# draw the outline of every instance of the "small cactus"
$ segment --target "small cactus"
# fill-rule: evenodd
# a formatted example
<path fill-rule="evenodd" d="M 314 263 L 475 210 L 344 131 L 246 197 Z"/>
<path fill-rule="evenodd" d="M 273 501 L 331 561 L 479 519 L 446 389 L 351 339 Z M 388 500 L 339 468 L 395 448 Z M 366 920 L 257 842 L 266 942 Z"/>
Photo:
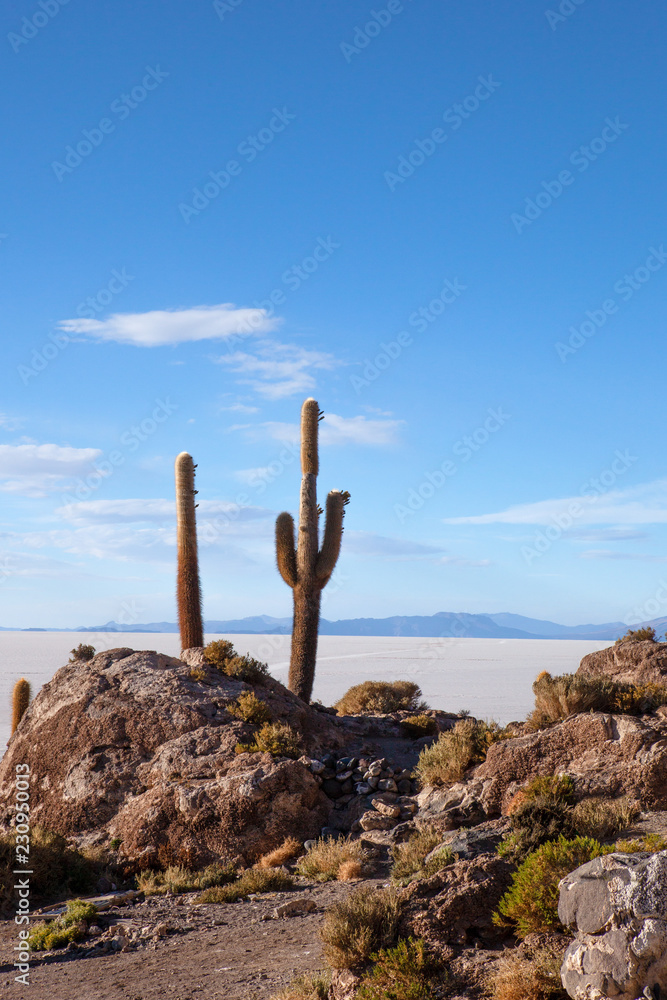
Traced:
<path fill-rule="evenodd" d="M 194 472 L 196 467 L 191 456 L 185 451 L 177 456 L 175 465 L 177 526 L 178 569 L 177 574 L 177 595 L 179 626 L 182 649 L 203 646 L 203 630 L 201 592 L 198 565 L 197 536 L 196 531 Z"/>
<path fill-rule="evenodd" d="M 295 544 L 295 526 L 292 516 L 285 512 L 279 515 L 276 522 L 276 552 L 278 569 L 284 580 L 293 590 L 294 611 L 288 688 L 308 703 L 311 696 L 315 671 L 318 638 L 321 592 L 333 573 L 339 554 L 343 528 L 344 509 L 349 500 L 349 492 L 333 490 L 327 495 L 325 528 L 321 548 L 319 544 L 318 518 L 322 511 L 317 502 L 316 481 L 319 469 L 318 456 L 318 427 L 322 414 L 315 399 L 309 398 L 304 402 L 301 413 L 301 461 L 302 479 L 300 501 L 298 544 Z"/>
<path fill-rule="evenodd" d="M 12 720 L 11 735 L 15 732 L 29 704 L 31 691 L 29 682 L 26 679 L 22 678 L 16 682 L 13 690 L 12 711 Z"/>

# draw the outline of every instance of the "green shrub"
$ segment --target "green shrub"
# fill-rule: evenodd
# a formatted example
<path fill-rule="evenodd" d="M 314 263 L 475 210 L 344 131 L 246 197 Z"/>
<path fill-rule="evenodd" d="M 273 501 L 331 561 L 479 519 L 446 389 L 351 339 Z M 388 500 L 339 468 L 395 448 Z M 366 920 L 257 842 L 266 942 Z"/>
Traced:
<path fill-rule="evenodd" d="M 80 643 L 76 648 L 72 649 L 69 662 L 71 663 L 77 661 L 90 661 L 94 656 L 96 651 L 94 645 L 84 644 Z"/>
<path fill-rule="evenodd" d="M 233 679 L 246 682 L 250 684 L 263 684 L 269 676 L 268 665 L 246 655 L 242 656 L 238 655 L 227 660 L 223 669 L 223 673 Z"/>
<path fill-rule="evenodd" d="M 226 710 L 233 716 L 245 722 L 260 726 L 271 721 L 272 714 L 267 704 L 256 696 L 253 691 L 243 691 L 235 701 L 226 706 Z"/>
<path fill-rule="evenodd" d="M 653 833 L 649 833 L 638 839 L 626 839 L 617 841 L 613 848 L 615 852 L 624 853 L 637 853 L 641 852 L 654 853 L 667 849 L 667 839 L 658 834 Z"/>
<path fill-rule="evenodd" d="M 338 715 L 377 714 L 389 714 L 400 711 L 422 712 L 429 707 L 420 699 L 422 692 L 417 684 L 407 681 L 384 682 L 376 681 L 366 681 L 350 688 L 335 705 Z"/>
<path fill-rule="evenodd" d="M 195 903 L 231 903 L 246 898 L 249 894 L 283 891 L 293 888 L 294 879 L 279 869 L 267 868 L 254 868 L 243 871 L 235 881 L 229 884 L 212 886 L 204 891 L 195 899 Z"/>
<path fill-rule="evenodd" d="M 338 879 L 341 867 L 348 862 L 357 862 L 362 868 L 369 864 L 369 857 L 358 840 L 325 838 L 317 841 L 298 862 L 296 868 L 297 872 L 304 877 L 319 882 L 324 882 Z"/>
<path fill-rule="evenodd" d="M 541 933 L 561 929 L 557 913 L 560 880 L 580 866 L 594 858 L 611 852 L 614 847 L 603 847 L 598 841 L 584 837 L 569 839 L 561 837 L 556 841 L 547 842 L 527 857 L 513 876 L 511 886 L 501 900 L 493 919 L 498 926 L 513 927 L 520 938 L 534 932 Z"/>
<path fill-rule="evenodd" d="M 407 841 L 393 845 L 390 849 L 390 854 L 392 859 L 391 878 L 396 884 L 405 885 L 418 879 L 426 878 L 452 863 L 455 859 L 451 849 L 445 846 L 429 862 L 425 862 L 426 856 L 442 843 L 442 834 L 428 828 L 413 833 Z"/>
<path fill-rule="evenodd" d="M 248 744 L 238 743 L 235 748 L 235 753 L 258 752 L 267 752 L 276 757 L 285 757 L 296 759 L 303 754 L 301 738 L 288 724 L 280 722 L 265 723 L 255 736 L 254 741 Z"/>
<path fill-rule="evenodd" d="M 417 739 L 436 734 L 438 730 L 437 724 L 435 719 L 424 714 L 409 716 L 401 720 L 400 726 L 402 735 L 412 739 Z"/>
<path fill-rule="evenodd" d="M 410 937 L 399 941 L 395 947 L 381 950 L 371 956 L 375 966 L 362 977 L 357 996 L 358 1000 L 432 1000 L 431 981 L 439 967 L 428 954 L 423 940 Z"/>
<path fill-rule="evenodd" d="M 334 968 L 352 968 L 368 961 L 372 953 L 395 944 L 401 910 L 401 903 L 397 892 L 392 889 L 375 889 L 369 886 L 364 886 L 333 904 L 326 913 L 320 931 L 324 946 L 325 959 Z"/>
<path fill-rule="evenodd" d="M 656 641 L 656 633 L 654 627 L 646 627 L 634 630 L 630 629 L 622 636 L 616 639 L 615 644 L 621 644 L 633 641 Z"/>
<path fill-rule="evenodd" d="M 437 741 L 422 750 L 415 771 L 423 785 L 438 785 L 460 781 L 468 768 L 483 761 L 490 745 L 500 739 L 504 738 L 504 731 L 495 723 L 478 722 L 472 719 L 464 719 L 456 722 L 454 729 L 441 733 Z"/>
<path fill-rule="evenodd" d="M 36 951 L 53 950 L 66 947 L 70 942 L 78 940 L 85 936 L 89 924 L 95 921 L 98 911 L 94 905 L 79 899 L 67 901 L 65 913 L 51 921 L 38 923 L 32 928 L 28 939 L 31 950 Z"/>
<path fill-rule="evenodd" d="M 560 837 L 572 838 L 576 831 L 573 820 L 572 809 L 564 802 L 551 802 L 540 798 L 522 803 L 511 816 L 512 831 L 499 846 L 498 851 L 500 855 L 518 863 L 522 861 L 543 844 L 556 840 Z"/>
<path fill-rule="evenodd" d="M 165 871 L 146 870 L 139 873 L 136 878 L 138 889 L 149 895 L 179 894 L 227 884 L 237 880 L 237 871 L 230 865 L 225 866 L 215 863 L 198 872 L 193 871 L 181 866 L 170 865 Z"/>
<path fill-rule="evenodd" d="M 207 663 L 224 673 L 224 667 L 226 662 L 237 655 L 232 642 L 228 640 L 212 640 L 204 649 L 204 657 Z"/>
<path fill-rule="evenodd" d="M 607 677 L 595 677 L 577 674 L 566 674 L 553 677 L 548 671 L 543 671 L 532 684 L 535 697 L 535 709 L 528 718 L 528 725 L 534 729 L 542 728 L 569 716 L 593 710 L 621 714 L 641 715 L 653 711 L 661 705 L 667 703 L 667 686 L 655 684 L 634 685 L 615 681 Z"/>

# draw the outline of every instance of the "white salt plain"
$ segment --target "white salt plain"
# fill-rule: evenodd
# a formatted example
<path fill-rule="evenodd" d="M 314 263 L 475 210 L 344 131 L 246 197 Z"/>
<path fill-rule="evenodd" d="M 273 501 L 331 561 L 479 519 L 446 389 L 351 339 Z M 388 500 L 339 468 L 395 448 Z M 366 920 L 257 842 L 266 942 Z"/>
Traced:
<path fill-rule="evenodd" d="M 453 712 L 467 708 L 473 716 L 502 723 L 524 719 L 533 707 L 532 682 L 542 669 L 555 674 L 575 671 L 584 654 L 608 646 L 610 641 L 553 640 L 455 639 L 390 637 L 324 636 L 320 638 L 314 698 L 331 705 L 352 685 L 368 679 L 386 680 L 409 679 L 418 683 L 431 707 Z M 176 656 L 180 650 L 179 635 L 166 633 L 102 633 L 0 632 L 0 749 L 3 753 L 9 736 L 12 686 L 22 675 L 31 682 L 33 696 L 68 659 L 71 648 L 81 642 L 93 644 L 97 651 L 122 646 L 138 649 L 153 649 Z M 247 652 L 269 664 L 273 676 L 287 682 L 290 636 L 230 635 L 230 639 L 241 654 Z M 208 636 L 206 641 L 224 636 Z"/>

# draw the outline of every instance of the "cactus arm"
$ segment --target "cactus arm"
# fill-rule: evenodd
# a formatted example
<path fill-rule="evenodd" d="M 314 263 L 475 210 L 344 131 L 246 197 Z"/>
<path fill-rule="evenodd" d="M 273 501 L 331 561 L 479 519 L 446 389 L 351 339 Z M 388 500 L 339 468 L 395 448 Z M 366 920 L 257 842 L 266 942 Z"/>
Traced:
<path fill-rule="evenodd" d="M 177 581 L 177 596 L 179 625 L 182 649 L 203 646 L 203 632 L 201 590 L 199 576 L 195 509 L 194 464 L 191 456 L 185 451 L 177 456 L 175 464 L 177 523 L 178 570 Z"/>
<path fill-rule="evenodd" d="M 339 555 L 343 531 L 344 509 L 349 500 L 349 493 L 335 490 L 328 494 L 326 502 L 326 516 L 324 536 L 322 545 L 316 564 L 316 576 L 322 587 L 326 584 L 334 569 Z"/>
<path fill-rule="evenodd" d="M 294 531 L 294 521 L 290 513 L 284 512 L 277 517 L 275 534 L 276 544 L 276 552 L 278 569 L 284 581 L 293 589 L 297 583 L 297 570 Z"/>
<path fill-rule="evenodd" d="M 304 475 L 307 473 L 317 476 L 319 471 L 318 450 L 318 426 L 321 415 L 319 405 L 315 399 L 309 398 L 304 402 L 301 412 L 301 470 Z"/>

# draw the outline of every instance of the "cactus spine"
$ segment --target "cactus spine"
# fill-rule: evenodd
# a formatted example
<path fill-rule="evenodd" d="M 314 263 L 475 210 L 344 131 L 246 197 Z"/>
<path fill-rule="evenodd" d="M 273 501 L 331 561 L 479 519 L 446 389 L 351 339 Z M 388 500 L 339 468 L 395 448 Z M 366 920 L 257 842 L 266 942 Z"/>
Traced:
<path fill-rule="evenodd" d="M 177 595 L 179 626 L 182 649 L 203 646 L 202 608 L 198 561 L 195 506 L 195 496 L 197 492 L 194 487 L 195 466 L 191 455 L 183 451 L 177 456 L 175 464 L 177 525 L 178 570 L 177 575 Z"/>
<path fill-rule="evenodd" d="M 15 732 L 24 714 L 28 707 L 30 699 L 30 684 L 26 679 L 22 678 L 16 682 L 13 690 L 12 711 L 12 720 L 11 735 Z"/>
<path fill-rule="evenodd" d="M 302 481 L 301 485 L 298 541 L 295 545 L 295 527 L 293 517 L 288 513 L 280 513 L 276 523 L 276 550 L 278 569 L 285 582 L 292 588 L 294 609 L 291 652 L 288 688 L 306 702 L 310 700 L 314 678 L 317 649 L 321 594 L 335 567 L 339 554 L 343 529 L 344 507 L 349 501 L 349 492 L 333 490 L 327 496 L 325 528 L 321 549 L 319 545 L 318 517 L 321 511 L 317 504 L 316 481 L 318 473 L 318 426 L 322 416 L 317 401 L 309 397 L 304 403 L 301 412 L 301 461 Z"/>

